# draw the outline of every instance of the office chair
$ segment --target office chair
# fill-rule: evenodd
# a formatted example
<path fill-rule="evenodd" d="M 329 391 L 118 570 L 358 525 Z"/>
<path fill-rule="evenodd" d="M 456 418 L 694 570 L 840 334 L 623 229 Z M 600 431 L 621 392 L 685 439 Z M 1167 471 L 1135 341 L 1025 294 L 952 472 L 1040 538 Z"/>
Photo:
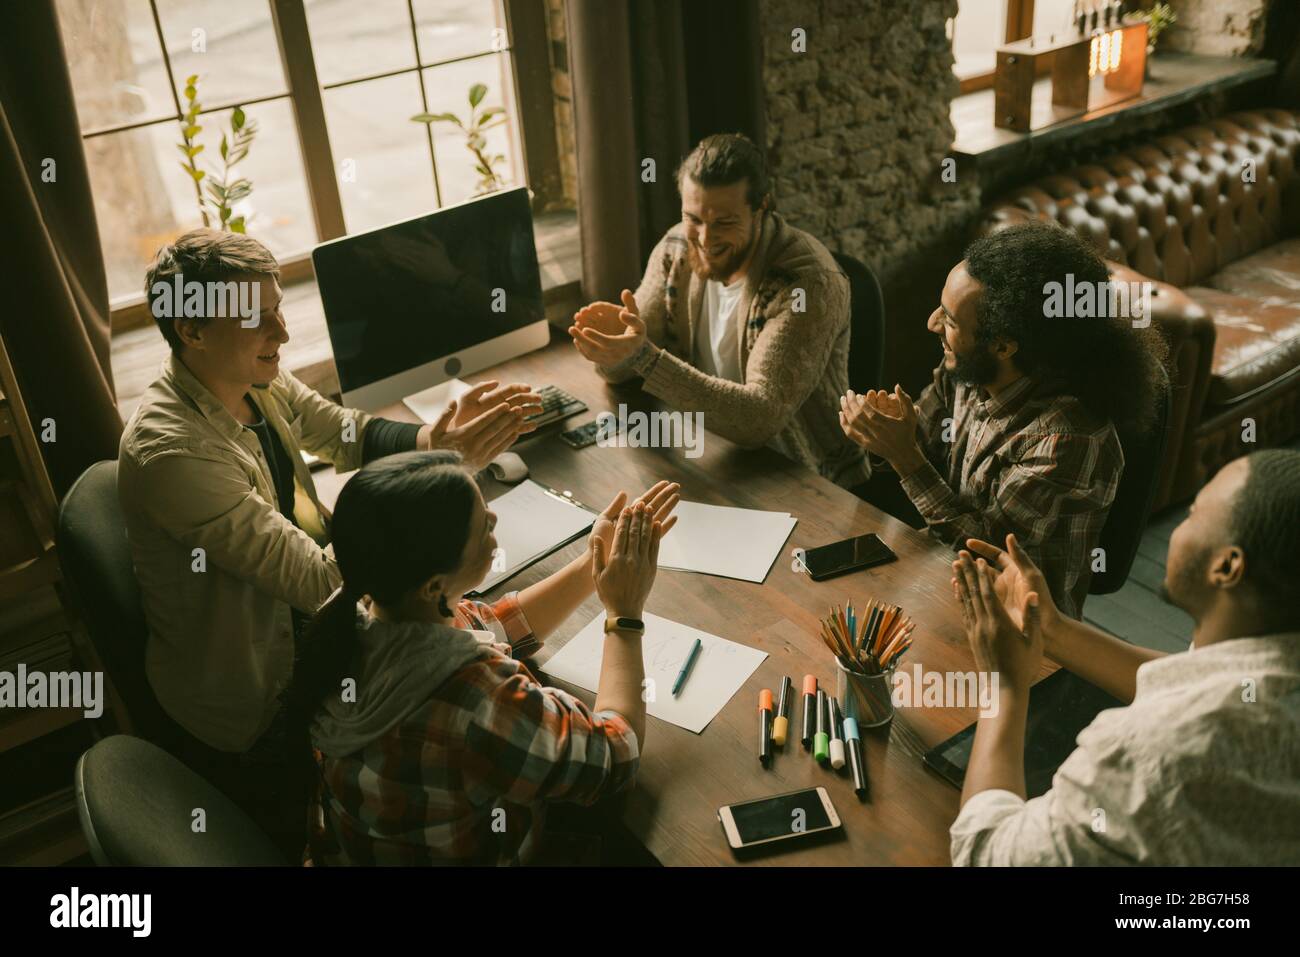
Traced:
<path fill-rule="evenodd" d="M 1167 374 L 1162 368 L 1162 396 L 1158 404 L 1157 419 L 1150 432 L 1142 435 L 1119 435 L 1125 464 L 1115 496 L 1098 541 L 1106 556 L 1106 571 L 1093 572 L 1088 594 L 1110 594 L 1122 587 L 1127 578 L 1138 550 L 1156 492 L 1160 469 L 1168 443 L 1169 421 L 1172 415 L 1172 390 Z"/>
<path fill-rule="evenodd" d="M 145 674 L 146 624 L 117 492 L 117 462 L 106 460 L 91 465 L 73 484 L 60 505 L 56 536 L 57 548 L 67 584 L 82 613 L 89 637 L 126 709 L 134 731 L 149 740 L 161 741 L 175 726 L 157 702 Z"/>
<path fill-rule="evenodd" d="M 850 256 L 834 253 L 834 257 L 849 279 L 851 335 L 849 361 L 849 387 L 859 393 L 882 387 L 885 340 L 885 316 L 882 289 L 873 272 L 863 263 Z"/>
<path fill-rule="evenodd" d="M 75 771 L 75 793 L 80 824 L 95 863 L 107 866 L 283 866 L 285 862 L 268 837 L 221 792 L 162 749 L 142 739 L 125 735 L 114 735 L 98 741 L 79 758 Z M 195 809 L 203 809 L 205 830 L 196 832 L 193 826 Z"/>

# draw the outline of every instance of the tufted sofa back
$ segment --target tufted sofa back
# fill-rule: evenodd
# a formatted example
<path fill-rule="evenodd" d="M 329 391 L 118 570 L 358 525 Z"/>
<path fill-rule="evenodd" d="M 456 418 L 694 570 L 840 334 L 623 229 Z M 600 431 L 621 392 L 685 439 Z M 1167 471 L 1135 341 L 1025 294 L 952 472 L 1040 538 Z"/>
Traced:
<path fill-rule="evenodd" d="M 1105 258 L 1123 263 L 1148 277 L 1180 287 L 1196 285 L 1235 260 L 1287 236 L 1300 235 L 1300 112 L 1263 108 L 1235 114 L 1204 124 L 1188 127 L 1099 161 L 1040 179 L 1000 198 L 986 213 L 979 230 L 982 234 L 1028 218 L 1054 220 L 1088 239 Z"/>

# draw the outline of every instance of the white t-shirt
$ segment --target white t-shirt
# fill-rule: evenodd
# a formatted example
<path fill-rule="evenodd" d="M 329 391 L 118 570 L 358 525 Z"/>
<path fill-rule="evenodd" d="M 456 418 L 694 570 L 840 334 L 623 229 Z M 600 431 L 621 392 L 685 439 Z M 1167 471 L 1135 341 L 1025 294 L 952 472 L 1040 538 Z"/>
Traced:
<path fill-rule="evenodd" d="M 704 304 L 704 321 L 697 326 L 695 348 L 697 368 L 706 374 L 737 382 L 741 382 L 741 374 L 735 312 L 746 281 L 743 277 L 730 285 L 711 280 L 706 281 Z"/>

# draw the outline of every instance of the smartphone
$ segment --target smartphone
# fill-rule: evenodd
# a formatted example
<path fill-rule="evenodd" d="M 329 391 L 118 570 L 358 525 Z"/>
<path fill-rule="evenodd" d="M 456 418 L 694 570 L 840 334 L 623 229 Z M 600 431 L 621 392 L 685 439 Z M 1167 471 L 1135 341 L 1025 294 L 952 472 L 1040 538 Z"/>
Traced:
<path fill-rule="evenodd" d="M 841 830 L 841 821 L 824 786 L 813 789 L 800 790 L 719 808 L 717 814 L 732 851 L 738 852 L 826 834 Z"/>
<path fill-rule="evenodd" d="M 812 580 L 819 581 L 852 571 L 894 561 L 897 557 L 888 546 L 874 534 L 866 534 L 831 544 L 807 550 L 804 555 L 804 564 Z"/>
<path fill-rule="evenodd" d="M 597 419 L 571 430 L 562 432 L 559 437 L 574 449 L 580 449 L 595 445 L 601 436 L 601 420 Z M 604 428 L 604 434 L 608 437 L 618 434 L 618 421 L 611 416 L 607 421 Z"/>

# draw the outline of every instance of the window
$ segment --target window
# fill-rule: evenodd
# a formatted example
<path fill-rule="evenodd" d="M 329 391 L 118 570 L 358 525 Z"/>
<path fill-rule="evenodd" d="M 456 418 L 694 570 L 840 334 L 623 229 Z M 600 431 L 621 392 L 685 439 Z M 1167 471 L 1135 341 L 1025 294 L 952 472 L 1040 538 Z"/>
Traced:
<path fill-rule="evenodd" d="M 1072 20 L 1079 0 L 959 0 L 958 15 L 948 22 L 954 58 L 954 72 L 960 82 L 963 93 L 993 86 L 997 47 L 1032 35 L 1046 40 L 1055 35 L 1062 35 L 1074 29 Z M 1042 60 L 1039 68 L 1047 68 L 1048 60 Z"/>
<path fill-rule="evenodd" d="M 200 166 L 219 169 L 218 145 L 237 104 L 259 129 L 238 174 L 252 180 L 253 192 L 234 208 L 247 219 L 247 230 L 277 254 L 289 279 L 311 274 L 307 252 L 316 242 L 466 200 L 480 190 L 476 161 L 461 130 L 449 122 L 426 126 L 409 119 L 420 112 L 468 114 L 470 86 L 487 86 L 481 107 L 502 107 L 501 123 L 487 133 L 486 155 L 502 158 L 493 166 L 507 186 L 522 185 L 561 165 L 559 155 L 523 157 L 522 142 L 555 142 L 555 137 L 526 137 L 525 124 L 556 123 L 551 104 L 523 115 L 516 101 L 516 57 L 547 63 L 550 45 L 544 18 L 521 12 L 525 0 L 251 0 L 56 0 L 86 152 L 116 329 L 149 321 L 142 305 L 144 269 L 160 245 L 203 223 L 194 182 L 182 168 L 180 119 L 185 110 L 187 77 L 198 75 Z"/>

